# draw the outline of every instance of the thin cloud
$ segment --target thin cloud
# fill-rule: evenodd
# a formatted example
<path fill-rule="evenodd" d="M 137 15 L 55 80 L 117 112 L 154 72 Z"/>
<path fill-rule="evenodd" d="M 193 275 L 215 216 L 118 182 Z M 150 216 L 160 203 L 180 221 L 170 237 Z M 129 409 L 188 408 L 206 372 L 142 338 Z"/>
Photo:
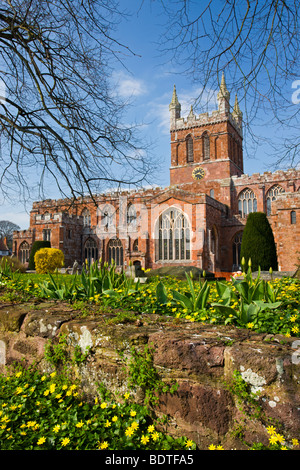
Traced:
<path fill-rule="evenodd" d="M 116 91 L 119 96 L 126 99 L 137 97 L 147 94 L 148 90 L 143 80 L 120 71 L 119 73 L 115 73 L 113 78 L 115 83 Z"/>

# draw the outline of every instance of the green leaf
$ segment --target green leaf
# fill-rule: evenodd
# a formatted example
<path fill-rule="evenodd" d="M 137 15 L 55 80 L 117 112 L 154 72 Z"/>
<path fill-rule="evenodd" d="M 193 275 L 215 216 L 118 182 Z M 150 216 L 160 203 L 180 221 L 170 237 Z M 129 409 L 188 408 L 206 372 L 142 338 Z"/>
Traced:
<path fill-rule="evenodd" d="M 235 318 L 237 315 L 237 314 L 236 310 L 231 307 L 227 306 L 223 304 L 215 303 L 210 304 L 217 309 L 220 313 L 229 317 L 229 315 L 233 315 Z"/>
<path fill-rule="evenodd" d="M 182 294 L 177 291 L 172 290 L 173 298 L 173 299 L 178 301 L 186 308 L 191 311 L 193 311 L 193 302 L 186 296 Z"/>
<path fill-rule="evenodd" d="M 160 281 L 157 285 L 156 290 L 156 296 L 158 303 L 162 304 L 166 304 L 168 300 L 166 288 L 165 288 L 164 284 Z"/>

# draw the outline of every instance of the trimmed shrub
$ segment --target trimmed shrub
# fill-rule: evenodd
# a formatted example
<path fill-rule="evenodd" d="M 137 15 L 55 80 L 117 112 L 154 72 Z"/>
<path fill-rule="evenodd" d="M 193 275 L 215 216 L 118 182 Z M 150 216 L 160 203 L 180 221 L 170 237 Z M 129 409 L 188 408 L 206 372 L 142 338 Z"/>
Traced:
<path fill-rule="evenodd" d="M 257 212 L 248 214 L 247 222 L 242 236 L 241 255 L 241 259 L 245 257 L 246 266 L 248 265 L 248 261 L 251 257 L 252 271 L 257 271 L 259 266 L 263 270 L 268 271 L 271 267 L 274 271 L 278 269 L 276 249 L 273 233 L 266 214 L 261 212 Z"/>
<path fill-rule="evenodd" d="M 50 241 L 35 241 L 31 249 L 29 260 L 28 269 L 31 270 L 35 270 L 35 263 L 34 259 L 36 252 L 42 248 L 50 248 L 51 246 Z"/>
<path fill-rule="evenodd" d="M 55 270 L 64 266 L 64 256 L 62 251 L 58 249 L 52 248 L 42 248 L 37 251 L 34 258 L 35 262 L 36 271 L 38 274 L 53 273 Z"/>

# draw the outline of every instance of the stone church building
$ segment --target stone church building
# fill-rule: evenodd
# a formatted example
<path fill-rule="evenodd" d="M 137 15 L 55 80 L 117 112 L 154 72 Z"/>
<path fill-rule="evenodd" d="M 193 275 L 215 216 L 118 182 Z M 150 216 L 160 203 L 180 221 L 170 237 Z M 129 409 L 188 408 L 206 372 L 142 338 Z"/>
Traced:
<path fill-rule="evenodd" d="M 50 240 L 52 247 L 61 249 L 65 257 L 65 267 L 72 266 L 75 260 L 81 264 L 86 260 L 116 261 L 117 266 L 126 268 L 129 264 L 138 265 L 146 269 L 174 265 L 196 266 L 211 272 L 236 271 L 240 264 L 240 251 L 243 231 L 249 212 L 266 212 L 274 234 L 277 251 L 279 270 L 284 271 L 294 271 L 300 249 L 300 171 L 294 170 L 259 173 L 248 175 L 243 172 L 243 143 L 242 114 L 236 97 L 233 108 L 230 107 L 230 97 L 223 75 L 218 96 L 218 109 L 210 113 L 195 115 L 192 108 L 187 117 L 181 117 L 181 108 L 175 87 L 169 108 L 171 148 L 170 187 L 114 192 L 99 195 L 93 200 L 88 196 L 71 203 L 68 199 L 48 200 L 34 203 L 30 216 L 30 226 L 28 230 L 15 232 L 13 240 L 13 252 L 22 262 L 27 263 L 32 244 L 37 240 Z"/>

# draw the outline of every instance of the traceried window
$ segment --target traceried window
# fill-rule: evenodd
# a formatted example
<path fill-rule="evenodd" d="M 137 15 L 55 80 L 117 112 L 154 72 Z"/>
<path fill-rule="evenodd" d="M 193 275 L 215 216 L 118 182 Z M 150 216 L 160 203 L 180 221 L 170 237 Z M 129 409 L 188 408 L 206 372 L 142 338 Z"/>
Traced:
<path fill-rule="evenodd" d="M 203 159 L 206 160 L 210 159 L 210 143 L 209 134 L 208 136 L 207 132 L 204 132 L 202 137 L 203 145 Z"/>
<path fill-rule="evenodd" d="M 91 218 L 90 211 L 86 208 L 82 211 L 83 223 L 84 227 L 90 227 L 91 225 Z"/>
<path fill-rule="evenodd" d="M 115 261 L 116 266 L 123 266 L 123 246 L 121 240 L 117 238 L 114 238 L 109 240 L 108 245 L 108 262 L 110 265 L 114 259 L 114 263 Z"/>
<path fill-rule="evenodd" d="M 266 195 L 267 215 L 267 216 L 271 215 L 272 203 L 272 202 L 276 200 L 278 196 L 279 195 L 285 192 L 284 188 L 278 185 L 274 185 L 274 186 L 270 188 Z"/>
<path fill-rule="evenodd" d="M 156 234 L 157 238 L 156 243 L 156 259 L 161 260 L 189 260 L 191 255 L 190 249 L 190 236 L 191 236 L 189 223 L 187 217 L 180 210 L 170 207 L 172 208 L 166 210 L 159 218 Z"/>
<path fill-rule="evenodd" d="M 23 242 L 22 242 L 19 248 L 19 258 L 21 262 L 22 263 L 24 264 L 29 261 L 30 249 L 29 243 L 25 241 Z"/>
<path fill-rule="evenodd" d="M 245 217 L 250 213 L 258 211 L 257 210 L 257 201 L 256 197 L 254 193 L 251 189 L 247 188 L 240 193 L 238 200 L 238 204 L 239 212 L 240 216 L 244 218 Z"/>
<path fill-rule="evenodd" d="M 235 236 L 233 240 L 232 246 L 233 254 L 233 269 L 239 269 L 240 265 L 241 265 L 241 261 L 240 257 L 242 240 L 242 232 L 238 232 Z"/>
<path fill-rule="evenodd" d="M 84 249 L 84 257 L 86 261 L 87 259 L 88 264 L 90 264 L 94 262 L 98 259 L 98 251 L 97 244 L 95 240 L 91 238 L 90 238 L 85 242 Z"/>
<path fill-rule="evenodd" d="M 188 137 L 187 135 L 186 141 L 187 159 L 187 163 L 194 162 L 194 156 L 193 141 L 192 137 L 189 135 Z"/>

